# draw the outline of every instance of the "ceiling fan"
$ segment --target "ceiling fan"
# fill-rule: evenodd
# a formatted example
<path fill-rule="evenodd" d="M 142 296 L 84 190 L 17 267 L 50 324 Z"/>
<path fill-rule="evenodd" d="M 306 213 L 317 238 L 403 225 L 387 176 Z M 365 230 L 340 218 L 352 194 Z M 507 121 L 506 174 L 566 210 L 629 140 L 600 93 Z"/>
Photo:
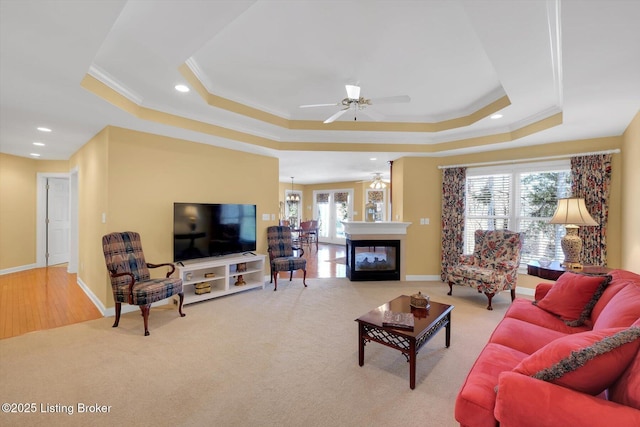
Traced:
<path fill-rule="evenodd" d="M 369 187 L 373 189 L 382 189 L 386 188 L 389 183 L 389 181 L 382 178 L 382 174 L 380 173 L 374 173 L 372 179 L 359 181 L 357 182 L 361 183 L 370 182 Z"/>
<path fill-rule="evenodd" d="M 364 109 L 366 106 L 373 105 L 395 103 L 403 103 L 410 102 L 410 98 L 408 95 L 404 95 L 367 99 L 360 96 L 360 87 L 355 85 L 345 85 L 347 97 L 337 103 L 315 104 L 301 105 L 300 108 L 307 108 L 333 106 L 343 106 L 343 108 L 328 118 L 323 122 L 326 124 L 331 123 L 351 109 L 358 110 Z"/>

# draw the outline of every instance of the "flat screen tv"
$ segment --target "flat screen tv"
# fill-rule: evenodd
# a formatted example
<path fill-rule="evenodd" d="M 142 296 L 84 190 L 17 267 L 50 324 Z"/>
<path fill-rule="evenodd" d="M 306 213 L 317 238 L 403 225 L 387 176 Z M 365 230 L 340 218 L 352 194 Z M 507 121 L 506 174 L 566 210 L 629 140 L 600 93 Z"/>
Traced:
<path fill-rule="evenodd" d="M 174 205 L 174 228 L 173 232 L 174 252 L 174 262 L 239 253 L 256 251 L 256 206 L 248 204 L 215 204 L 193 203 L 176 203 Z"/>

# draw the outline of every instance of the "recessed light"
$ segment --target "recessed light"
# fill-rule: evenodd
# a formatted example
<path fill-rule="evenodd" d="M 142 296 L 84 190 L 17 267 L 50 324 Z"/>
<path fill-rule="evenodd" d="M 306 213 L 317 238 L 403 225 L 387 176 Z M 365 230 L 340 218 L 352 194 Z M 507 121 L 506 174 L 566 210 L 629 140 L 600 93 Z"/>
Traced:
<path fill-rule="evenodd" d="M 39 142 L 33 142 L 33 145 L 38 146 L 45 146 L 45 143 Z"/>
<path fill-rule="evenodd" d="M 185 85 L 179 84 L 175 86 L 175 88 L 177 91 L 185 93 L 190 91 L 189 87 L 188 87 Z"/>
<path fill-rule="evenodd" d="M 51 132 L 53 131 L 49 128 L 43 127 L 37 127 L 37 131 L 38 130 L 42 132 Z"/>
<path fill-rule="evenodd" d="M 36 153 L 30 153 L 31 156 L 36 157 L 40 157 L 40 154 Z"/>
<path fill-rule="evenodd" d="M 373 157 L 369 159 L 372 161 L 374 161 L 378 159 L 374 157 Z"/>
<path fill-rule="evenodd" d="M 501 114 L 494 114 L 489 117 L 492 119 L 498 119 L 503 117 L 503 115 Z"/>

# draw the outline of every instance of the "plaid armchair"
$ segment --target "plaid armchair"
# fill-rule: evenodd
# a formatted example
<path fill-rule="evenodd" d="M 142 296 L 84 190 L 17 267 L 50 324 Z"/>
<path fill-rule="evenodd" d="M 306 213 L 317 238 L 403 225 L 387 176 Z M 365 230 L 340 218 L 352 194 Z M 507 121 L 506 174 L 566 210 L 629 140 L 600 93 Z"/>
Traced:
<path fill-rule="evenodd" d="M 139 306 L 144 320 L 145 337 L 149 335 L 148 326 L 149 311 L 152 303 L 168 298 L 175 294 L 179 294 L 179 313 L 181 317 L 186 316 L 181 312 L 184 298 L 182 280 L 178 278 L 170 278 L 171 274 L 175 271 L 175 266 L 169 263 L 161 264 L 154 264 L 146 263 L 142 249 L 140 235 L 135 232 L 115 232 L 102 237 L 103 249 L 106 265 L 109 272 L 115 304 L 115 322 L 112 327 L 117 327 L 119 323 L 122 302 Z M 169 267 L 166 278 L 154 279 L 150 277 L 149 269 L 163 266 Z"/>
<path fill-rule="evenodd" d="M 290 271 L 290 282 L 292 279 L 293 271 L 299 269 L 303 270 L 303 283 L 306 288 L 306 259 L 302 257 L 304 253 L 303 249 L 298 247 L 293 247 L 291 228 L 286 226 L 270 226 L 267 230 L 268 250 L 271 272 L 271 278 L 274 283 L 274 291 L 277 291 L 277 280 L 279 271 Z M 299 251 L 299 256 L 294 256 L 294 250 Z"/>
<path fill-rule="evenodd" d="M 476 230 L 475 235 L 475 245 L 473 255 L 461 255 L 459 264 L 451 265 L 447 267 L 447 279 L 450 289 L 447 295 L 452 295 L 452 289 L 454 284 L 469 286 L 477 289 L 478 293 L 484 293 L 488 299 L 488 310 L 492 310 L 492 299 L 495 294 L 505 290 L 510 290 L 512 302 L 515 297 L 515 293 L 517 278 L 517 272 L 519 265 L 524 237 L 524 233 L 518 233 L 507 230 L 494 230 L 490 231 Z"/>

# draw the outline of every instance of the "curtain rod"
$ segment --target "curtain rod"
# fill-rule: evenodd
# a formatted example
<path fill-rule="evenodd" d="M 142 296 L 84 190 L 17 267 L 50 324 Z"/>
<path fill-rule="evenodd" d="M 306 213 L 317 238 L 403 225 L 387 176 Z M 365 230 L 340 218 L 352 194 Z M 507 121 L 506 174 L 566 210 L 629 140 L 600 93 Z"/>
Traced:
<path fill-rule="evenodd" d="M 540 157 L 523 159 L 499 161 L 489 162 L 473 163 L 453 165 L 446 165 L 448 166 L 439 165 L 437 169 L 444 169 L 460 167 L 466 167 L 485 166 L 507 164 L 522 163 L 527 162 L 549 160 L 562 159 L 570 157 L 581 156 L 595 155 L 602 154 L 614 154 L 620 153 L 620 149 L 613 149 L 609 150 L 590 152 L 569 154 L 552 156 Z"/>

